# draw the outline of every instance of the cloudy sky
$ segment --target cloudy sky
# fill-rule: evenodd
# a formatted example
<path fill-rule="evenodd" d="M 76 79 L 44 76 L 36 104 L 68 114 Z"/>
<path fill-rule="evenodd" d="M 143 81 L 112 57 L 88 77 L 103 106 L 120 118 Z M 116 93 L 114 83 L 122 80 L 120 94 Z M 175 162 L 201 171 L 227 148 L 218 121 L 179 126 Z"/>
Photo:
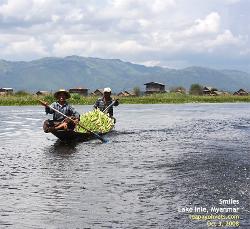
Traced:
<path fill-rule="evenodd" d="M 199 0 L 0 0 L 0 46 L 1 50 L 0 58 L 7 60 L 31 60 L 49 56 L 63 57 L 71 55 L 89 56 L 103 58 L 118 58 L 122 60 L 151 66 L 155 65 L 173 68 L 182 68 L 190 66 L 202 66 L 223 69 L 236 69 L 250 72 L 250 13 L 250 0 L 209 0 L 205 1 Z"/>

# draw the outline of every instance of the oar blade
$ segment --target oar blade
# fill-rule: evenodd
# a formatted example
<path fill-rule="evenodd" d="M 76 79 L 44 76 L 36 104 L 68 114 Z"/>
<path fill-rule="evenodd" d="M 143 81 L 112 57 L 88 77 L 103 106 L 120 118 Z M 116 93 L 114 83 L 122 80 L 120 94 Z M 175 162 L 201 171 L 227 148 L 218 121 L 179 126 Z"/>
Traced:
<path fill-rule="evenodd" d="M 81 124 L 78 123 L 77 125 L 78 125 L 89 132 L 90 133 L 92 133 L 96 138 L 100 140 L 104 143 L 107 143 L 109 141 L 107 140 L 96 133 L 88 129 Z"/>
<path fill-rule="evenodd" d="M 107 143 L 108 141 L 108 140 L 95 133 L 93 133 L 96 137 L 97 138 L 103 142 L 101 143 Z"/>

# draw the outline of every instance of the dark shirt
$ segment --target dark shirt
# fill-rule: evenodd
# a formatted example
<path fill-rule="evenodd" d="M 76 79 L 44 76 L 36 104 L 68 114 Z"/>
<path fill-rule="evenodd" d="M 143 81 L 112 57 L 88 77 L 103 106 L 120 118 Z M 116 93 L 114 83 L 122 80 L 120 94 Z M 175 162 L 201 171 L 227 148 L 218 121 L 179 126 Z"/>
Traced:
<path fill-rule="evenodd" d="M 98 108 L 102 111 L 103 111 L 107 108 L 105 107 L 108 107 L 113 101 L 111 97 L 110 100 L 106 101 L 105 102 L 104 97 L 100 98 L 98 98 L 94 105 L 95 110 L 96 109 Z M 107 112 L 111 118 L 113 115 L 113 106 L 109 108 Z M 114 106 L 118 106 L 119 104 L 119 103 L 116 99 L 116 104 L 115 102 Z"/>
<path fill-rule="evenodd" d="M 55 102 L 51 104 L 51 108 L 52 107 L 55 109 L 68 116 L 73 116 L 77 118 L 78 119 L 80 118 L 80 114 L 70 105 L 67 102 L 63 105 L 57 102 Z M 48 107 L 46 107 L 45 110 L 46 114 L 53 114 L 53 120 L 56 121 L 61 121 L 65 119 L 65 117 L 58 113 Z"/>

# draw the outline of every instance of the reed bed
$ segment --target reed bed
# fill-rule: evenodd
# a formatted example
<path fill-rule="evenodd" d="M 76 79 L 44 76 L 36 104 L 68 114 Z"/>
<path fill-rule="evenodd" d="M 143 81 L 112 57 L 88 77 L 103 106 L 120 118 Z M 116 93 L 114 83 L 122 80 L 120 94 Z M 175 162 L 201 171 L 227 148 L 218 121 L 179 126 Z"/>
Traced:
<path fill-rule="evenodd" d="M 40 96 L 34 95 L 27 95 L 23 96 L 15 95 L 6 95 L 4 96 L 0 96 L 0 106 L 15 106 L 34 105 L 38 105 L 40 104 L 38 100 L 42 100 L 49 103 L 50 104 L 55 101 L 55 98 L 51 95 Z M 72 95 L 70 99 L 67 101 L 71 104 L 80 105 L 88 105 L 92 104 L 96 101 L 97 97 L 89 97 L 91 96 L 85 97 L 77 95 Z"/>
<path fill-rule="evenodd" d="M 142 104 L 157 104 L 166 103 L 170 104 L 175 103 L 224 103 L 247 102 L 250 102 L 250 96 L 237 96 L 231 95 L 211 96 L 203 96 L 191 95 L 176 93 L 165 93 L 161 94 L 155 94 L 146 96 L 136 97 L 125 97 L 121 98 L 122 103 L 135 104 L 141 103 Z"/>
<path fill-rule="evenodd" d="M 161 94 L 154 94 L 145 96 L 133 97 L 119 97 L 113 96 L 113 98 L 119 98 L 120 104 L 162 104 L 167 103 L 165 104 L 182 103 L 225 103 L 246 102 L 250 102 L 250 96 L 236 96 L 232 95 L 210 96 L 203 96 L 187 95 L 175 93 L 163 93 Z M 32 95 L 7 95 L 3 96 L 0 96 L 0 106 L 10 106 L 37 105 L 39 104 L 38 99 L 48 102 L 49 104 L 55 101 L 53 95 L 40 96 Z M 68 101 L 70 104 L 81 105 L 92 105 L 95 101 L 99 97 L 91 96 L 84 97 L 74 93 Z"/>

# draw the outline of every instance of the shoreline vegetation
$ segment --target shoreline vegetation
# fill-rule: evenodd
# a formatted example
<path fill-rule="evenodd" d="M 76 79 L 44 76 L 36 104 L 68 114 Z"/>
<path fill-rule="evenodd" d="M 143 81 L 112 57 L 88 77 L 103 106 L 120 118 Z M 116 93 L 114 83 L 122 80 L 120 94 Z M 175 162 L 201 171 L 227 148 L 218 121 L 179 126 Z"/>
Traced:
<path fill-rule="evenodd" d="M 171 104 L 192 103 L 227 103 L 246 102 L 250 102 L 250 95 L 243 96 L 229 95 L 208 96 L 202 95 L 195 95 L 176 93 L 161 93 L 159 94 L 154 94 L 143 96 L 138 96 L 120 97 L 113 95 L 112 98 L 119 98 L 120 104 Z M 40 105 L 37 99 L 43 100 L 49 103 L 56 101 L 53 95 L 48 95 L 40 96 L 28 94 L 29 95 L 18 95 L 12 94 L 14 95 L 6 95 L 0 96 L 0 106 L 15 106 L 36 105 Z M 99 96 L 87 96 L 85 97 L 78 94 L 72 94 L 72 95 L 68 102 L 73 105 L 93 105 L 96 100 Z"/>

